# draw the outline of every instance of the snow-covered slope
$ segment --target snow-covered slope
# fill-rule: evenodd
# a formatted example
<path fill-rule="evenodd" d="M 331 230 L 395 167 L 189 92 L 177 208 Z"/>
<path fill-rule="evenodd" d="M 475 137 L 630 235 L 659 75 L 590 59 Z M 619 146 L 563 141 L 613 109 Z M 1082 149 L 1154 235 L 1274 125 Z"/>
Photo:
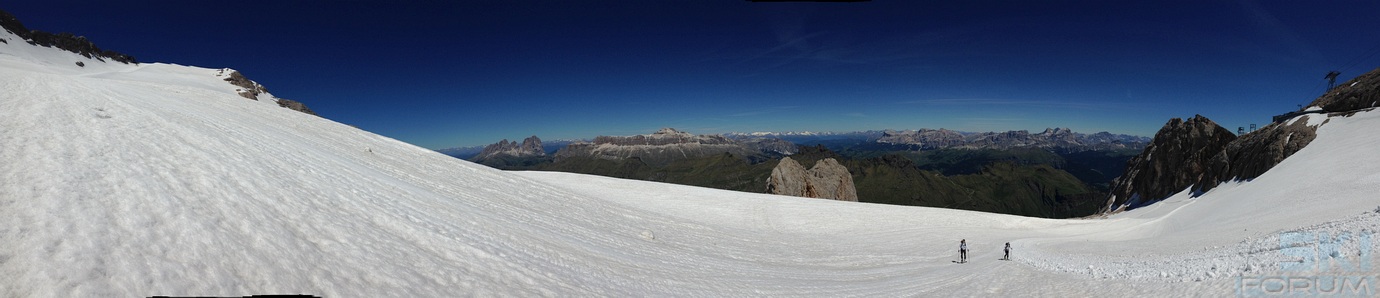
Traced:
<path fill-rule="evenodd" d="M 1254 181 L 1222 186 L 1194 200 L 1184 195 L 1107 219 L 1051 220 L 952 210 L 853 203 L 745 193 L 562 173 L 501 172 L 263 101 L 245 100 L 212 69 L 163 64 L 75 66 L 64 53 L 11 41 L 0 47 L 0 183 L 0 297 L 113 297 L 163 295 L 237 295 L 298 293 L 339 297 L 577 296 L 981 296 L 1234 295 L 1235 277 L 1276 274 L 1281 259 L 1275 233 L 1283 230 L 1376 231 L 1380 160 L 1372 151 L 1379 143 L 1380 112 L 1328 120 L 1312 144 Z M 954 264 L 958 240 L 967 238 L 973 251 L 969 264 Z M 1002 242 L 1014 245 L 1013 261 L 998 261 Z"/>

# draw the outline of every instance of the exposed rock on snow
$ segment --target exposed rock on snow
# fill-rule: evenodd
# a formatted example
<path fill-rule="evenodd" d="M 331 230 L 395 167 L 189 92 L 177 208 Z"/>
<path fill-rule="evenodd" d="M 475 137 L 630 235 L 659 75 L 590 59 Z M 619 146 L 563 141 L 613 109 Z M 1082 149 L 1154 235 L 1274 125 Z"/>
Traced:
<path fill-rule="evenodd" d="M 238 71 L 225 69 L 229 71 L 228 77 L 223 79 L 233 85 L 241 87 L 243 89 L 238 90 L 239 95 L 248 99 L 257 100 L 259 95 L 268 92 L 266 88 L 259 84 L 247 78 Z"/>
<path fill-rule="evenodd" d="M 226 68 L 228 69 L 221 69 L 217 76 L 224 75 L 228 77 L 223 80 L 241 88 L 236 90 L 239 95 L 245 98 L 253 100 L 259 100 L 261 96 L 265 96 L 277 102 L 278 106 L 312 115 L 318 115 L 301 102 L 276 97 L 271 95 L 264 86 L 246 77 L 238 71 Z"/>
<path fill-rule="evenodd" d="M 278 102 L 277 102 L 279 106 L 300 112 L 312 115 L 318 115 L 309 108 L 303 103 L 296 101 L 283 98 L 278 98 Z"/>
<path fill-rule="evenodd" d="M 832 158 L 826 158 L 819 161 L 808 171 L 799 163 L 788 157 L 784 157 L 772 172 L 768 182 L 768 192 L 775 194 L 846 201 L 858 201 L 855 186 L 851 175 L 847 169 Z"/>

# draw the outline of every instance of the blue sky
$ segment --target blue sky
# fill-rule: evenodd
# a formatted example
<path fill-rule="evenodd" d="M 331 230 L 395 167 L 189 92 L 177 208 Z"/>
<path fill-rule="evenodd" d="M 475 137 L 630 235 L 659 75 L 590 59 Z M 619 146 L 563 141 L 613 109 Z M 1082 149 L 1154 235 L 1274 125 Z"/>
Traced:
<path fill-rule="evenodd" d="M 536 134 L 545 139 L 641 134 L 666 126 L 697 133 L 945 128 L 970 131 L 1042 130 L 1047 127 L 1068 127 L 1081 132 L 1105 131 L 1150 136 L 1170 118 L 1203 114 L 1231 130 L 1254 123 L 1264 125 L 1273 115 L 1297 108 L 1323 92 L 1325 72 L 1340 69 L 1343 81 L 1380 66 L 1380 26 L 1380 1 L 880 1 L 865 3 L 752 3 L 736 1 L 117 1 L 92 2 L 57 0 L 0 4 L 32 29 L 83 34 L 104 48 L 131 54 L 143 61 L 237 69 L 266 86 L 276 95 L 304 102 L 327 118 L 428 148 L 479 145 Z"/>

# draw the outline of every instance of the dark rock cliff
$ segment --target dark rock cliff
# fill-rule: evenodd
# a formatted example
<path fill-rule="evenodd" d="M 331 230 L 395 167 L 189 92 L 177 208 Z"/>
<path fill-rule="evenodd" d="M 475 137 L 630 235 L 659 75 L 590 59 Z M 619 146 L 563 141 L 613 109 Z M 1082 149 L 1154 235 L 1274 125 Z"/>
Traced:
<path fill-rule="evenodd" d="M 1304 115 L 1305 119 L 1299 119 L 1290 124 L 1275 123 L 1243 136 L 1232 142 L 1210 160 L 1207 172 L 1195 183 L 1197 192 L 1205 192 L 1224 182 L 1234 180 L 1251 180 L 1261 175 L 1291 155 L 1305 147 L 1316 137 L 1316 127 L 1308 126 L 1306 117 L 1325 117 L 1321 115 Z"/>
<path fill-rule="evenodd" d="M 1105 211 L 1111 211 L 1127 206 L 1134 208 L 1160 200 L 1191 186 L 1202 179 L 1208 168 L 1209 162 L 1231 142 L 1237 138 L 1230 131 L 1201 115 L 1196 115 L 1186 121 L 1179 118 L 1173 118 L 1161 128 L 1141 154 L 1128 161 L 1126 172 L 1112 182 L 1113 187 Z"/>

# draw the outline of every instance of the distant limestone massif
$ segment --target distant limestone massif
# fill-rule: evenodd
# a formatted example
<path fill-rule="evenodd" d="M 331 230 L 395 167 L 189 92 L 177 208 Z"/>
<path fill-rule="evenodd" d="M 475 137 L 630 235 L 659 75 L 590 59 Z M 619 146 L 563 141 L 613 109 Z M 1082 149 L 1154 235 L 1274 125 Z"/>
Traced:
<path fill-rule="evenodd" d="M 628 136 L 598 136 L 590 142 L 578 142 L 570 144 L 557 152 L 554 157 L 556 162 L 572 158 L 588 158 L 608 160 L 623 160 L 635 158 L 650 165 L 659 166 L 666 165 L 680 159 L 704 157 L 726 153 L 741 157 L 757 155 L 763 153 L 777 153 L 785 155 L 793 154 L 796 149 L 793 143 L 777 139 L 733 140 L 720 135 L 696 135 L 671 128 L 663 128 L 652 134 Z"/>

